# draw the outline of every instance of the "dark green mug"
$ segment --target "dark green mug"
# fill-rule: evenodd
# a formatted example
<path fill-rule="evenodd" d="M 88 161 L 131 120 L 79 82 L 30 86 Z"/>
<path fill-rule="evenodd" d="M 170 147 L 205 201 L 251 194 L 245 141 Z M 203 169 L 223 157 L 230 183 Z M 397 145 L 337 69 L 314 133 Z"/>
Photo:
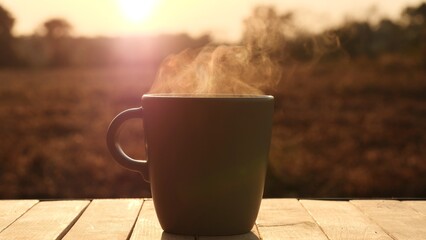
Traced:
<path fill-rule="evenodd" d="M 190 235 L 231 235 L 249 232 L 252 228 L 257 217 L 263 193 L 271 135 L 274 98 L 267 95 L 183 95 L 147 94 L 142 97 L 142 107 L 128 110 L 121 113 L 112 121 L 107 133 L 107 145 L 115 160 L 124 167 L 142 174 L 145 181 L 150 182 L 153 201 L 158 218 L 163 230 L 170 233 Z M 127 119 L 142 118 L 146 142 L 147 160 L 136 160 L 129 157 L 123 152 L 118 142 L 119 128 Z"/>

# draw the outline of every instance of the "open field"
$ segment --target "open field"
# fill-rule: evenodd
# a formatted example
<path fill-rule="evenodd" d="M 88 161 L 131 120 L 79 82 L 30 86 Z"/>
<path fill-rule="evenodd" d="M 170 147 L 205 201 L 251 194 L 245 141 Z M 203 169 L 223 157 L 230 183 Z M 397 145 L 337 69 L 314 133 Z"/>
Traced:
<path fill-rule="evenodd" d="M 274 93 L 277 99 L 270 159 L 270 170 L 264 196 L 278 197 L 426 197 L 426 81 L 425 72 L 409 64 L 396 64 L 374 63 L 364 60 L 348 63 L 323 64 L 312 67 L 301 66 L 290 70 Z M 144 197 L 149 196 L 149 187 L 138 174 L 123 169 L 113 161 L 105 146 L 105 135 L 109 122 L 121 110 L 140 105 L 140 96 L 148 90 L 155 73 L 152 69 L 123 68 L 107 69 L 71 69 L 51 70 L 0 70 L 0 198 L 55 198 Z M 134 158 L 144 158 L 144 154 L 138 151 L 142 144 L 142 128 L 139 121 L 134 120 L 124 127 L 136 130 L 123 132 L 123 146 Z"/>
<path fill-rule="evenodd" d="M 271 151 L 271 170 L 278 179 L 275 185 L 273 180 L 267 192 L 272 196 L 339 197 L 426 197 L 426 73 L 408 65 L 390 64 L 362 61 L 351 63 L 319 66 L 311 71 L 296 72 L 290 80 L 284 81 L 279 89 L 281 96 L 275 118 L 274 136 Z"/>

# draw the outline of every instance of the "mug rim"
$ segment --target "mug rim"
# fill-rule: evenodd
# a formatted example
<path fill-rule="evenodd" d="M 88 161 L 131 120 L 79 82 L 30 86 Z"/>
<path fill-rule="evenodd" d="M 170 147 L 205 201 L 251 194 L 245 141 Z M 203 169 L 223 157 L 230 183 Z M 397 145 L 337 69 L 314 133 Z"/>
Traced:
<path fill-rule="evenodd" d="M 150 98 L 174 98 L 195 99 L 273 99 L 275 98 L 271 95 L 255 94 L 220 94 L 222 93 L 216 94 L 202 94 L 180 93 L 174 94 L 172 93 L 148 93 L 142 95 L 142 99 L 147 97 Z"/>

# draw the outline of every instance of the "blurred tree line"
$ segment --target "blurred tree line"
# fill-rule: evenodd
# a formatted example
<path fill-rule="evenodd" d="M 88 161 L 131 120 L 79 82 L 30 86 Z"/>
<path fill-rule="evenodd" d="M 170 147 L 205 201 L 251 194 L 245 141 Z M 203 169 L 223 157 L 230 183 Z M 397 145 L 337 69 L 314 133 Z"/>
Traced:
<path fill-rule="evenodd" d="M 361 56 L 376 57 L 383 54 L 394 53 L 405 55 L 415 55 L 420 54 L 421 60 L 424 66 L 426 66 L 426 3 L 423 3 L 416 7 L 408 7 L 403 10 L 399 21 L 393 21 L 389 19 L 383 19 L 375 26 L 367 22 L 351 22 L 338 29 L 333 30 L 339 36 L 342 48 L 346 50 L 350 56 Z"/>
<path fill-rule="evenodd" d="M 426 67 L 426 2 L 418 6 L 405 8 L 398 20 L 383 19 L 376 24 L 366 21 L 349 21 L 336 28 L 326 30 L 319 34 L 311 34 L 297 28 L 292 13 L 278 14 L 273 7 L 256 7 L 251 16 L 244 21 L 245 27 L 241 41 L 268 50 L 270 55 L 284 64 L 293 61 L 303 62 L 320 60 L 334 60 L 344 57 L 356 58 L 361 57 L 375 58 L 383 55 L 390 54 L 415 58 L 421 67 Z M 195 39 L 185 34 L 149 36 L 134 38 L 113 38 L 99 37 L 95 38 L 71 37 L 72 25 L 63 19 L 51 19 L 45 22 L 33 35 L 16 37 L 12 33 L 14 19 L 10 12 L 0 6 L 0 67 L 10 67 L 14 66 L 29 67 L 91 66 L 107 66 L 123 64 L 144 64 L 144 66 L 156 66 L 169 54 L 178 52 L 186 48 L 196 48 L 211 43 L 210 35 L 205 35 Z"/>
<path fill-rule="evenodd" d="M 196 48 L 208 44 L 211 40 L 209 35 L 203 35 L 197 38 L 193 38 L 186 34 L 165 34 L 154 36 L 119 38 L 98 37 L 94 38 L 80 37 L 73 37 L 71 34 L 73 26 L 64 19 L 59 18 L 49 19 L 36 29 L 34 34 L 27 36 L 13 36 L 12 31 L 15 20 L 9 11 L 5 10 L 0 4 L 0 67 L 60 67 L 71 66 L 84 67 L 122 65 L 141 65 L 149 67 L 158 65 L 167 55 L 179 52 L 189 47 Z"/>
<path fill-rule="evenodd" d="M 302 62 L 335 61 L 341 59 L 369 58 L 373 59 L 390 55 L 401 57 L 410 57 L 422 68 L 426 68 L 426 2 L 414 7 L 407 7 L 403 10 L 399 19 L 393 21 L 387 18 L 382 19 L 377 23 L 372 23 L 368 20 L 346 21 L 340 26 L 328 29 L 318 34 L 312 34 L 298 27 L 295 21 L 295 14 L 291 12 L 279 14 L 272 7 L 262 6 L 255 8 L 251 16 L 244 21 L 245 27 L 242 41 L 265 49 L 270 52 L 270 56 L 283 63 L 283 65 Z"/>

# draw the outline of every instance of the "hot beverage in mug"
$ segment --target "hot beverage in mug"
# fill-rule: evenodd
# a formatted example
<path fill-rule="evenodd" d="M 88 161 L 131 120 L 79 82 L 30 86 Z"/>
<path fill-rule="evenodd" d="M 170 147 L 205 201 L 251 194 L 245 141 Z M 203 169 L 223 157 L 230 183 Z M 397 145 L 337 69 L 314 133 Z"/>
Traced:
<path fill-rule="evenodd" d="M 147 94 L 142 97 L 142 107 L 127 110 L 121 113 L 112 121 L 107 133 L 107 145 L 115 160 L 128 169 L 139 172 L 143 175 L 144 180 L 150 183 L 154 205 L 160 223 L 164 231 L 177 234 L 196 235 L 229 235 L 245 233 L 251 230 L 256 219 L 262 198 L 270 143 L 274 100 L 272 96 L 264 95 L 203 95 L 171 94 Z M 141 151 L 147 151 L 147 160 L 136 160 L 129 157 L 123 152 L 118 142 L 119 128 L 127 119 L 142 118 L 146 142 L 146 146 L 141 146 Z"/>

